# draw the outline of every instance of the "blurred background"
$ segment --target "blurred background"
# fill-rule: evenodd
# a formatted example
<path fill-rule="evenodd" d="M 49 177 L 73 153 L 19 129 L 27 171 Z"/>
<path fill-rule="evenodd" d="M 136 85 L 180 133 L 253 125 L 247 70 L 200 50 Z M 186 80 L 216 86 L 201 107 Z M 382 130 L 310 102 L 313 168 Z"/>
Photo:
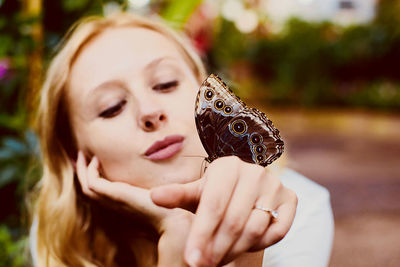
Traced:
<path fill-rule="evenodd" d="M 400 0 L 220 0 L 216 1 L 184 0 L 102 0 L 0 0 L 0 266 L 29 266 L 27 233 L 29 224 L 27 194 L 34 186 L 40 176 L 41 170 L 37 163 L 40 156 L 36 137 L 30 129 L 32 109 L 47 65 L 64 33 L 79 17 L 96 14 L 108 14 L 122 10 L 144 14 L 159 14 L 173 27 L 186 32 L 206 63 L 210 72 L 217 72 L 248 103 L 266 112 L 280 130 L 285 141 L 289 158 L 289 166 L 329 189 L 335 217 L 335 238 L 330 266 L 400 266 L 400 38 Z"/>

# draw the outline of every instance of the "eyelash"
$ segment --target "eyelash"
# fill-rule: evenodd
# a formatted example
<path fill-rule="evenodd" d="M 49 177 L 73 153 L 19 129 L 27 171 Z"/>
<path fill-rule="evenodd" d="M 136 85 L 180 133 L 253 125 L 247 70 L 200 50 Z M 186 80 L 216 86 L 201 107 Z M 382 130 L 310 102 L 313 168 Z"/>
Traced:
<path fill-rule="evenodd" d="M 172 81 L 158 84 L 152 87 L 153 90 L 160 91 L 168 91 L 169 89 L 177 87 L 179 84 L 180 83 L 176 80 L 174 80 Z"/>
<path fill-rule="evenodd" d="M 115 113 L 119 112 L 126 103 L 128 101 L 124 100 L 123 100 L 116 105 L 106 110 L 99 114 L 100 117 L 109 118 L 114 116 L 118 114 Z"/>
<path fill-rule="evenodd" d="M 126 100 L 123 100 L 116 105 L 100 113 L 99 116 L 105 118 L 109 118 L 117 115 L 117 114 L 127 102 Z M 153 90 L 160 91 L 167 91 L 178 86 L 179 84 L 180 83 L 176 80 L 174 80 L 169 82 L 157 84 L 158 85 L 153 86 Z"/>

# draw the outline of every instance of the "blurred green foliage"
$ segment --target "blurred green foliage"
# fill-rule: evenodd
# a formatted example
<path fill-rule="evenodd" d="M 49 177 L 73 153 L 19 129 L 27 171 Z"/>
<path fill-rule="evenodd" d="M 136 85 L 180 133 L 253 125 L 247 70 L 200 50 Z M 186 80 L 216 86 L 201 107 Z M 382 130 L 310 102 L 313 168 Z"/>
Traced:
<path fill-rule="evenodd" d="M 40 171 L 35 166 L 34 162 L 38 157 L 36 138 L 28 128 L 28 114 L 25 103 L 29 61 L 29 56 L 37 47 L 31 36 L 32 26 L 40 18 L 25 15 L 21 11 L 20 1 L 5 1 L 0 8 L 0 103 L 0 200 L 3 204 L 0 215 L 0 221 L 6 223 L 16 239 L 26 234 L 26 229 L 20 226 L 27 222 L 27 216 L 21 216 L 25 214 L 24 201 L 26 189 L 31 189 L 36 179 L 29 179 L 27 173 L 33 174 L 31 177 L 38 177 Z M 5 238 L 4 225 L 1 234 Z M 9 239 L 2 239 L 2 243 Z"/>
<path fill-rule="evenodd" d="M 22 13 L 19 1 L 5 1 L 0 8 L 0 136 L 0 200 L 2 204 L 0 215 L 0 266 L 9 266 L 16 267 L 29 265 L 26 251 L 28 219 L 25 204 L 25 192 L 31 189 L 39 176 L 40 171 L 36 163 L 39 158 L 36 137 L 28 128 L 28 114 L 25 101 L 28 76 L 29 56 L 37 47 L 31 36 L 32 25 L 41 18 L 28 16 Z"/>
<path fill-rule="evenodd" d="M 27 259 L 25 251 L 26 250 L 27 238 L 23 237 L 16 241 L 13 238 L 8 227 L 4 225 L 0 225 L 0 267 L 22 267 L 27 266 Z"/>
<path fill-rule="evenodd" d="M 171 26 L 177 29 L 182 29 L 185 23 L 196 8 L 202 1 L 203 0 L 190 0 L 192 1 L 184 0 L 173 0 L 175 1 L 170 1 L 170 4 L 165 8 L 161 14 L 162 17 L 167 21 L 168 21 Z"/>
<path fill-rule="evenodd" d="M 228 21 L 222 20 L 215 36 L 215 43 L 210 55 L 215 69 L 229 69 L 231 77 L 238 73 L 250 73 L 244 79 L 242 89 L 252 90 L 249 95 L 253 95 L 271 105 L 299 105 L 312 107 L 327 106 L 352 106 L 396 110 L 400 110 L 400 20 L 398 15 L 400 11 L 400 1 L 381 1 L 376 18 L 371 24 L 341 27 L 330 22 L 313 23 L 304 21 L 294 18 L 288 21 L 282 31 L 278 33 L 261 34 L 257 32 L 250 34 L 243 38 L 243 34 L 238 31 L 234 24 Z"/>
<path fill-rule="evenodd" d="M 0 214 L 0 267 L 17 267 L 29 265 L 29 258 L 27 252 L 27 239 L 29 222 L 27 202 L 27 192 L 31 191 L 41 175 L 41 169 L 39 163 L 40 157 L 37 138 L 29 128 L 29 111 L 26 106 L 29 101 L 27 93 L 30 56 L 38 47 L 43 47 L 43 65 L 46 66 L 54 53 L 54 48 L 60 41 L 63 35 L 72 24 L 81 17 L 89 15 L 102 15 L 104 6 L 111 2 L 120 4 L 122 10 L 127 10 L 127 0 L 116 1 L 96 0 L 65 0 L 59 1 L 43 0 L 43 13 L 38 17 L 30 17 L 23 14 L 21 1 L 6 0 L 0 2 L 0 200 L 3 204 Z M 199 0 L 194 1 L 163 1 L 160 12 L 175 28 L 181 28 L 199 3 Z M 43 43 L 36 43 L 32 37 L 33 24 L 40 22 L 45 33 Z"/>

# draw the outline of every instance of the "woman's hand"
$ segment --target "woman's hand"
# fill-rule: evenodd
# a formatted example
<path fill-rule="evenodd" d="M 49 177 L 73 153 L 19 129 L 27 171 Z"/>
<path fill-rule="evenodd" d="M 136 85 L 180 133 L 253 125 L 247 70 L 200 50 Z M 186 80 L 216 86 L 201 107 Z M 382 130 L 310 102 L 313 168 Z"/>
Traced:
<path fill-rule="evenodd" d="M 169 209 L 157 206 L 152 201 L 150 197 L 150 191 L 121 182 L 112 182 L 101 177 L 98 170 L 99 166 L 98 159 L 94 156 L 88 166 L 83 154 L 79 151 L 76 166 L 76 171 L 83 193 L 89 197 L 97 200 L 108 206 L 112 206 L 116 209 L 123 209 L 131 213 L 143 215 L 153 226 L 158 232 L 160 236 L 158 244 L 158 266 L 186 266 L 183 259 L 184 246 L 190 229 L 192 218 L 194 214 L 183 209 Z"/>
<path fill-rule="evenodd" d="M 151 197 L 156 204 L 167 208 L 180 207 L 184 208 L 193 207 L 193 204 L 198 204 L 196 215 L 193 219 L 185 250 L 185 260 L 192 266 L 215 266 L 219 264 L 229 262 L 245 252 L 259 250 L 274 244 L 283 238 L 290 228 L 294 218 L 297 205 L 297 198 L 294 192 L 284 187 L 278 179 L 269 175 L 267 169 L 257 165 L 244 162 L 236 157 L 232 156 L 217 159 L 210 164 L 202 178 L 194 182 L 186 184 L 177 184 L 161 186 L 152 190 Z M 255 208 L 256 205 L 278 211 L 278 219 L 272 218 L 270 213 Z"/>
<path fill-rule="evenodd" d="M 194 266 L 210 266 L 229 262 L 245 252 L 262 249 L 277 242 L 286 234 L 293 220 L 296 207 L 297 199 L 293 192 L 283 187 L 277 179 L 269 176 L 264 168 L 253 164 L 246 163 L 235 157 L 228 157 L 217 159 L 210 165 L 202 178 L 194 182 L 182 185 L 178 184 L 158 187 L 152 191 L 151 198 L 148 190 L 129 185 L 125 183 L 109 181 L 99 176 L 98 170 L 99 162 L 95 156 L 87 167 L 83 154 L 79 153 L 76 169 L 83 192 L 90 197 L 109 204 L 117 201 L 118 209 L 122 207 L 130 212 L 140 213 L 146 216 L 151 224 L 159 231 L 160 237 L 158 246 L 159 254 L 159 266 L 180 266 L 184 264 L 182 259 L 184 249 L 186 262 Z M 253 208 L 255 204 L 278 210 L 279 216 L 278 220 L 271 220 L 270 214 Z M 190 210 L 198 206 L 196 216 L 182 209 L 172 209 L 176 207 L 182 207 Z M 164 207 L 155 206 L 152 200 L 157 204 Z"/>

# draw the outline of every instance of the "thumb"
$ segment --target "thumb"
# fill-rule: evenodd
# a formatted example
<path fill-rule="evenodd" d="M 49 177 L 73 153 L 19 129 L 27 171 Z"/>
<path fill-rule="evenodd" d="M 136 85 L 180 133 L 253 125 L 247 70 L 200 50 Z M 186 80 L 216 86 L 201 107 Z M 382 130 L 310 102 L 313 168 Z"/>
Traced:
<path fill-rule="evenodd" d="M 182 208 L 191 211 L 195 211 L 198 205 L 203 189 L 205 181 L 204 177 L 196 181 L 184 184 L 173 184 L 165 185 L 153 188 L 150 193 L 152 201 L 157 205 L 167 208 Z"/>

